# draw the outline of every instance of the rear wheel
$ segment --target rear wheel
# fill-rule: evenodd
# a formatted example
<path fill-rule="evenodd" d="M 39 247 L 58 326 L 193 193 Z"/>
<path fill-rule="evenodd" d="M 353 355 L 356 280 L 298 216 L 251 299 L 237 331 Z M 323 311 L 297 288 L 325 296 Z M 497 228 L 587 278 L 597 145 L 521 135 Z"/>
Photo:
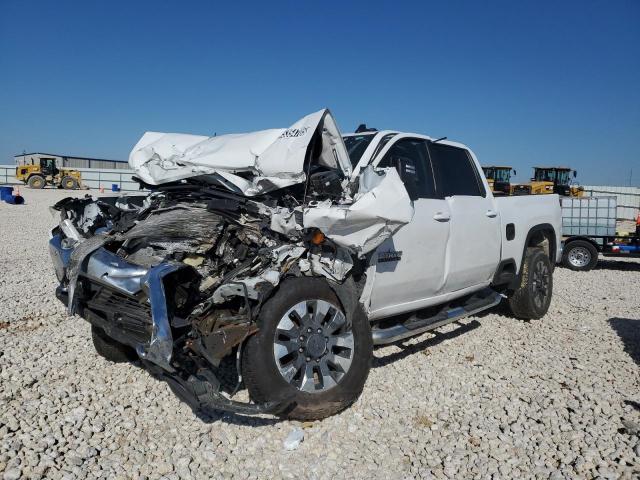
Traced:
<path fill-rule="evenodd" d="M 33 189 L 41 189 L 45 187 L 46 182 L 44 178 L 45 177 L 43 177 L 39 175 L 33 175 L 29 178 L 28 182 L 28 186 Z"/>
<path fill-rule="evenodd" d="M 566 245 L 563 251 L 562 263 L 566 267 L 572 270 L 579 271 L 587 271 L 592 269 L 596 266 L 598 259 L 598 252 L 594 245 L 587 241 L 581 240 L 575 240 Z"/>
<path fill-rule="evenodd" d="M 551 300 L 553 288 L 552 266 L 548 256 L 541 248 L 528 248 L 526 252 L 520 277 L 520 285 L 508 300 L 508 304 L 512 314 L 518 318 L 525 319 L 538 319 L 542 317 L 547 313 Z"/>
<path fill-rule="evenodd" d="M 69 190 L 73 189 L 74 190 L 78 188 L 78 184 L 77 180 L 72 177 L 68 176 L 64 176 L 61 182 L 62 187 Z"/>
<path fill-rule="evenodd" d="M 100 328 L 93 325 L 91 327 L 92 338 L 94 346 L 98 354 L 110 361 L 117 363 L 121 363 L 136 360 L 138 357 L 134 349 L 126 345 L 122 344 L 111 338 Z"/>
<path fill-rule="evenodd" d="M 360 395 L 369 372 L 372 350 L 372 342 L 370 326 L 363 313 L 356 313 L 353 319 L 348 319 L 336 295 L 324 280 L 315 278 L 297 278 L 284 281 L 278 292 L 264 306 L 260 315 L 260 331 L 248 340 L 243 356 L 243 376 L 251 398 L 256 402 L 279 401 L 287 404 L 282 415 L 292 419 L 310 420 L 324 418 L 342 410 L 354 402 Z"/>

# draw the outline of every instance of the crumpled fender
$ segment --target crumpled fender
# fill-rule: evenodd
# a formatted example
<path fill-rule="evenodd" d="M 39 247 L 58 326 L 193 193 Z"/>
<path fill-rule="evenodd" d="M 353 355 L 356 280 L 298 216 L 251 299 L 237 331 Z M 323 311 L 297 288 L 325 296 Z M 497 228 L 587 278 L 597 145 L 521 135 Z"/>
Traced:
<path fill-rule="evenodd" d="M 402 181 L 394 168 L 376 170 L 370 166 L 361 171 L 359 189 L 350 205 L 334 205 L 329 200 L 308 206 L 303 213 L 304 228 L 318 228 L 326 236 L 340 246 L 347 248 L 361 256 L 375 249 L 400 228 L 412 220 L 414 212 L 413 204 Z"/>

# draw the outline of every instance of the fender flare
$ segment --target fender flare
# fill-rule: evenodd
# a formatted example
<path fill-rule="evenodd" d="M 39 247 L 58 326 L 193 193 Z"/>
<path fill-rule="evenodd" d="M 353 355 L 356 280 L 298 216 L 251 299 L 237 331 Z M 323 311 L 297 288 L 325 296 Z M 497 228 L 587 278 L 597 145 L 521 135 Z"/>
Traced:
<path fill-rule="evenodd" d="M 556 254 L 558 246 L 556 244 L 556 233 L 554 227 L 548 223 L 543 223 L 532 226 L 527 234 L 523 249 L 518 273 L 508 287 L 513 290 L 517 289 L 520 284 L 522 271 L 526 256 L 526 252 L 529 247 L 531 239 L 534 235 L 540 232 L 548 234 L 547 236 L 549 240 L 549 256 L 552 268 L 555 268 L 556 260 Z"/>

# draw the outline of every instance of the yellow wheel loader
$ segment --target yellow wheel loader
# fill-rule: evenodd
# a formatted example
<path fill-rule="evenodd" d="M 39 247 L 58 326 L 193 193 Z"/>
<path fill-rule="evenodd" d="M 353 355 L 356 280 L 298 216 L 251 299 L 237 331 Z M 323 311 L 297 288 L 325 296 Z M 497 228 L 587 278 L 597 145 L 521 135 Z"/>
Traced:
<path fill-rule="evenodd" d="M 584 196 L 584 187 L 572 184 L 571 177 L 576 178 L 577 172 L 567 167 L 534 167 L 534 176 L 529 184 L 517 184 L 512 187 L 512 194 L 517 195 L 534 194 L 532 195 L 549 194 L 557 194 L 562 196 L 579 197 Z"/>
<path fill-rule="evenodd" d="M 81 175 L 79 171 L 74 169 L 60 168 L 56 163 L 55 158 L 40 158 L 38 163 L 32 162 L 21 162 L 16 168 L 16 179 L 35 189 L 41 189 L 48 185 L 71 190 L 80 188 L 82 186 Z"/>
<path fill-rule="evenodd" d="M 496 194 L 510 195 L 511 191 L 511 172 L 516 176 L 516 172 L 511 166 L 482 166 L 483 170 L 488 182 L 490 188 L 493 193 Z"/>

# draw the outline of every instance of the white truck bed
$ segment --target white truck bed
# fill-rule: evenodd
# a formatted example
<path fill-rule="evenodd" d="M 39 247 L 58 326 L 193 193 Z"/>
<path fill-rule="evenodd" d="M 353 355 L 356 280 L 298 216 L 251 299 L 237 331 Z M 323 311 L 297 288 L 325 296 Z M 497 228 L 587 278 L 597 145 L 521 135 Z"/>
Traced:
<path fill-rule="evenodd" d="M 494 197 L 500 213 L 502 232 L 502 259 L 512 258 L 517 259 L 521 258 L 528 235 L 532 227 L 544 224 L 550 224 L 556 233 L 556 242 L 555 246 L 556 256 L 555 261 L 559 262 L 561 258 L 561 226 L 562 222 L 559 196 L 555 194 L 539 195 L 516 196 Z M 515 238 L 509 241 L 506 237 L 507 226 L 512 222 L 515 227 Z M 520 261 L 515 263 L 520 269 Z"/>

